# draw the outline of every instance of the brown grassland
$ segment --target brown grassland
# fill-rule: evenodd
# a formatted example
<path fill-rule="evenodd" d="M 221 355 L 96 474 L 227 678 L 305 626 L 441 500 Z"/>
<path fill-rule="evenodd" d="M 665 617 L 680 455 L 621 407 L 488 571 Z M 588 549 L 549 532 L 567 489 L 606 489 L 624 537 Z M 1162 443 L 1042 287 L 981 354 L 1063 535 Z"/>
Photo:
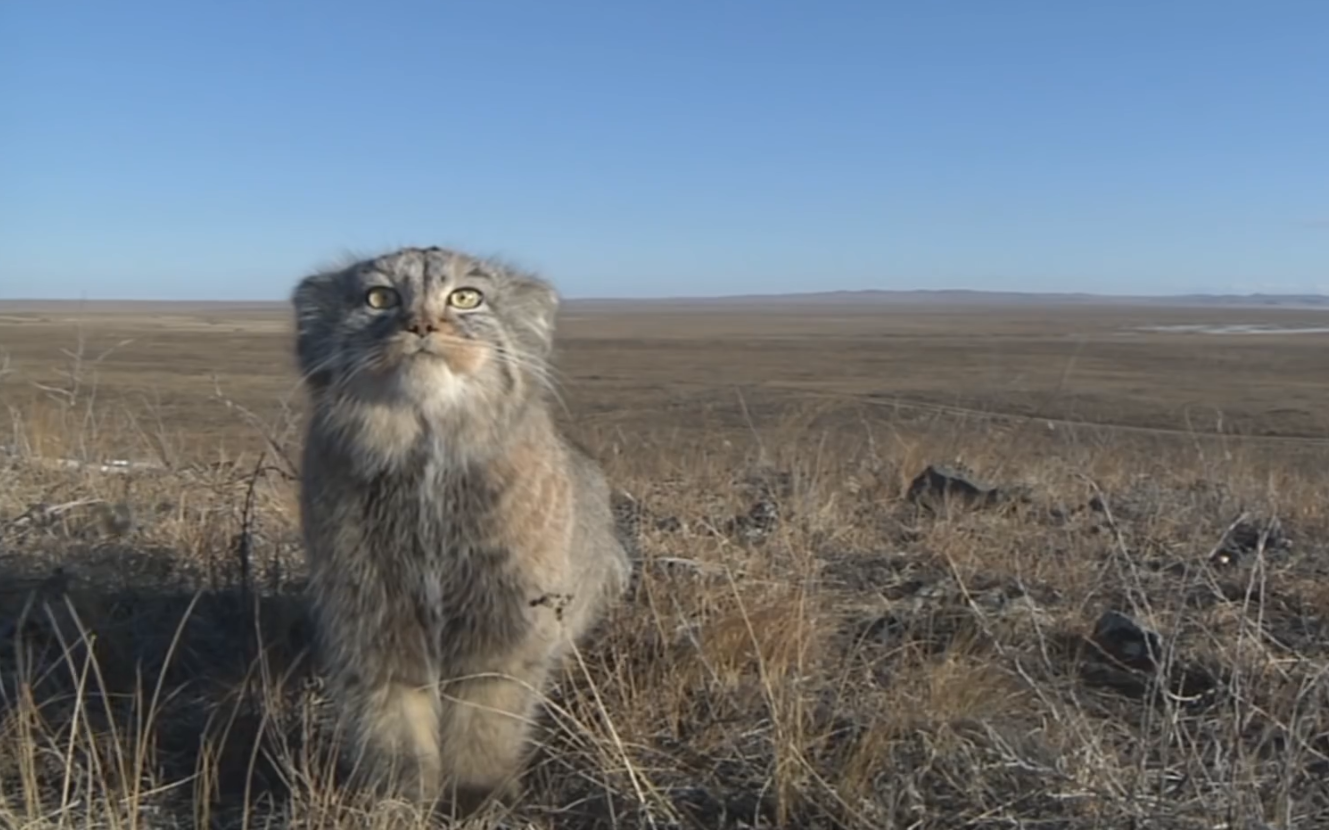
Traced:
<path fill-rule="evenodd" d="M 1329 404 L 1325 334 L 1222 335 L 1139 331 L 1147 325 L 1225 322 L 1320 326 L 1324 312 L 1106 307 L 584 307 L 568 304 L 557 354 L 561 414 L 573 434 L 601 458 L 617 491 L 622 532 L 638 556 L 639 583 L 551 690 L 521 803 L 476 817 L 475 828 L 1302 828 L 1329 826 Z M 0 305 L 0 826 L 19 828 L 411 828 L 427 821 L 401 805 L 366 803 L 338 788 L 326 702 L 308 656 L 295 485 L 302 399 L 293 371 L 285 307 L 174 306 L 157 308 Z M 910 481 L 930 463 L 964 467 L 1003 492 L 990 504 L 909 498 Z M 1153 659 L 1126 660 L 1124 639 L 1094 639 L 1097 620 L 1114 610 L 1159 634 Z"/>

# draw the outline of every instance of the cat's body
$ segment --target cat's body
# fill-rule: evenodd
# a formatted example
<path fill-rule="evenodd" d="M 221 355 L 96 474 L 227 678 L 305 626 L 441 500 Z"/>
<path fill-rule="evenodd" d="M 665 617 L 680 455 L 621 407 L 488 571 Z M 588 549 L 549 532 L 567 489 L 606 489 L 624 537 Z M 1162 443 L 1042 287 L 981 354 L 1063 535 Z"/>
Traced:
<path fill-rule="evenodd" d="M 550 670 L 625 589 L 630 564 L 614 533 L 608 487 L 596 463 L 566 441 L 555 427 L 540 389 L 557 300 L 551 288 L 535 278 L 454 251 L 407 249 L 305 279 L 295 293 L 300 363 L 309 381 L 312 405 L 303 463 L 302 514 L 311 578 L 311 598 L 321 653 L 364 772 L 378 780 L 391 775 L 399 793 L 428 800 L 451 793 L 468 804 L 512 783 L 524 759 L 527 736 Z"/>

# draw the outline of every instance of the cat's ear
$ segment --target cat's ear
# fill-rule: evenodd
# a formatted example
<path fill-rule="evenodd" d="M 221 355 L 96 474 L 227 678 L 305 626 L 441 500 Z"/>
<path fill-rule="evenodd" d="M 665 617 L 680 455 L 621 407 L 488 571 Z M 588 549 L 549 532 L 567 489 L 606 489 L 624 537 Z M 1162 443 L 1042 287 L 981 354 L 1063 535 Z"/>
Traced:
<path fill-rule="evenodd" d="M 521 328 L 540 353 L 547 353 L 552 347 L 557 312 L 560 304 L 560 298 L 555 288 L 548 282 L 537 277 L 527 275 L 516 278 L 508 285 L 508 305 L 511 312 L 510 319 Z"/>

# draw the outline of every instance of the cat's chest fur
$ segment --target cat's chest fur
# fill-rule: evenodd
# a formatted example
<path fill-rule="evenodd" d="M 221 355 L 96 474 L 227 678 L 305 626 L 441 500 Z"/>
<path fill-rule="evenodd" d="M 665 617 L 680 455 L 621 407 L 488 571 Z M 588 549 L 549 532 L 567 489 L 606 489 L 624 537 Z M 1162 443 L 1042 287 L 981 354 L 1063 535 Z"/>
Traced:
<path fill-rule="evenodd" d="M 524 636 L 528 623 L 527 591 L 512 563 L 513 553 L 497 543 L 501 492 L 496 482 L 482 469 L 448 466 L 426 458 L 378 476 L 366 490 L 363 508 L 374 559 L 384 580 L 389 583 L 389 595 L 410 597 L 415 607 L 411 609 L 426 635 L 435 657 L 444 661 L 487 651 Z"/>

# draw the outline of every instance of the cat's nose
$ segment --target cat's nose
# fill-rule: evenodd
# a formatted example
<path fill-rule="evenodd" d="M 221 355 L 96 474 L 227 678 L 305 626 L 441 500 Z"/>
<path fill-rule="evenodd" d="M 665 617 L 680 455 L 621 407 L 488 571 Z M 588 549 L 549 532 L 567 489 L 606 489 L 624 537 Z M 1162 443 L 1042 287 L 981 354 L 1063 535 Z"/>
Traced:
<path fill-rule="evenodd" d="M 423 318 L 413 318 L 407 322 L 405 327 L 407 331 L 422 337 L 435 332 L 439 329 L 435 321 Z"/>

